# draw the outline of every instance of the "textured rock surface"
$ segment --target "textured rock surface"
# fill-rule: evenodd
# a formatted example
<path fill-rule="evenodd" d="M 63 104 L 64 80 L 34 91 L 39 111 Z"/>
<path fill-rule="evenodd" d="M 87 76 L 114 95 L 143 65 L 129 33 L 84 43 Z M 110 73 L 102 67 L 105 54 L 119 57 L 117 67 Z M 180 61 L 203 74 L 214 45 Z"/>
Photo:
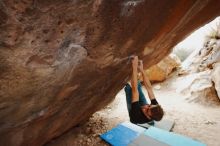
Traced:
<path fill-rule="evenodd" d="M 213 86 L 211 78 L 212 70 L 208 70 L 195 73 L 192 73 L 188 75 L 180 77 L 176 80 L 174 85 L 176 88 L 177 93 L 181 93 L 188 97 L 188 100 L 192 102 L 196 102 L 207 106 L 219 106 L 219 99 L 217 93 L 216 95 L 215 87 Z"/>
<path fill-rule="evenodd" d="M 220 40 L 218 39 L 211 39 L 206 42 L 202 49 L 196 49 L 182 64 L 182 69 L 188 72 L 198 72 L 203 71 L 208 69 L 212 69 L 215 63 L 220 62 Z"/>
<path fill-rule="evenodd" d="M 181 63 L 180 59 L 174 54 L 170 54 L 170 55 L 166 57 L 157 64 L 152 66 L 148 69 L 145 72 L 148 77 L 149 77 L 150 81 L 155 82 L 160 82 L 165 80 L 172 72 L 173 71 L 179 67 Z"/>
<path fill-rule="evenodd" d="M 188 96 L 190 97 L 193 93 L 194 96 L 192 97 L 198 97 L 198 99 L 197 100 L 204 103 L 210 103 L 210 101 L 215 101 L 211 103 L 219 102 L 218 101 L 218 99 L 215 93 L 215 91 L 212 84 L 211 77 L 211 70 L 208 70 L 204 71 L 196 73 L 192 73 L 186 76 L 180 77 L 176 82 L 177 92 L 179 93 L 183 93 Z M 213 96 L 210 96 L 211 95 Z"/>
<path fill-rule="evenodd" d="M 145 67 L 147 67 L 158 62 L 167 54 L 171 48 L 192 31 L 220 14 L 220 9 L 219 0 L 208 0 L 204 1 L 194 0 L 189 1 L 183 0 L 163 0 L 159 1 L 151 0 L 114 0 L 110 1 L 100 0 L 1 0 L 0 3 L 0 141 L 1 145 L 14 146 L 40 146 L 53 138 L 58 136 L 73 126 L 86 119 L 93 113 L 107 104 L 111 101 L 129 77 L 129 72 L 126 57 L 135 53 L 143 58 L 146 62 Z"/>

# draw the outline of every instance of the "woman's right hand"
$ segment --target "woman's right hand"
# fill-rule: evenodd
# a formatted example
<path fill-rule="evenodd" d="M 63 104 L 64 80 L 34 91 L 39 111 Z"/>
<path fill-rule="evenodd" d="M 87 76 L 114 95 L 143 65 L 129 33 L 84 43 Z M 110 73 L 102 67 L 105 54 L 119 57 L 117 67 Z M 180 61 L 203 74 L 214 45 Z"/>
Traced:
<path fill-rule="evenodd" d="M 137 68 L 138 66 L 138 56 L 134 56 L 133 58 L 132 56 L 132 64 L 133 68 Z"/>
<path fill-rule="evenodd" d="M 144 71 L 143 66 L 143 61 L 141 60 L 139 60 L 138 68 L 142 73 Z"/>

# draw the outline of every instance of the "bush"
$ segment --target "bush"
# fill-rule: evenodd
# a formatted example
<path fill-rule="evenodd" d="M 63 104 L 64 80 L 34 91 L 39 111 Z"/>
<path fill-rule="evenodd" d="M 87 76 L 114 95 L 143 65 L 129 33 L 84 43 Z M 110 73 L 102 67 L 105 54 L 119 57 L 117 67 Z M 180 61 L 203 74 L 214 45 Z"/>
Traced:
<path fill-rule="evenodd" d="M 183 62 L 194 50 L 194 48 L 185 48 L 176 46 L 173 50 L 173 53 L 178 56 L 181 61 Z"/>

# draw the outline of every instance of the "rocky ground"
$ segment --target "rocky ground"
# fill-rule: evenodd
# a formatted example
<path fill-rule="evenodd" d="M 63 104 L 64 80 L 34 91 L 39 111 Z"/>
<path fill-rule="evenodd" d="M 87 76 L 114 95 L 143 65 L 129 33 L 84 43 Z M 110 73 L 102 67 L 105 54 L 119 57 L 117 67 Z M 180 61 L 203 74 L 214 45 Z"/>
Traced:
<path fill-rule="evenodd" d="M 175 125 L 173 129 L 174 132 L 188 136 L 205 143 L 209 146 L 219 146 L 220 144 L 219 136 L 220 126 L 220 104 L 219 99 L 204 99 L 203 95 L 200 97 L 188 94 L 184 94 L 176 92 L 176 87 L 179 87 L 178 82 L 176 82 L 179 77 L 174 73 L 169 79 L 162 83 L 154 85 L 154 90 L 157 98 L 159 102 L 163 107 L 165 111 L 165 118 L 171 119 L 175 121 Z M 99 138 L 99 135 L 109 130 L 121 122 L 129 120 L 125 100 L 125 95 L 122 89 L 117 95 L 115 100 L 108 106 L 104 109 L 96 113 L 87 121 L 83 124 L 78 126 L 69 131 L 65 134 L 49 143 L 45 146 L 106 146 L 108 145 Z"/>

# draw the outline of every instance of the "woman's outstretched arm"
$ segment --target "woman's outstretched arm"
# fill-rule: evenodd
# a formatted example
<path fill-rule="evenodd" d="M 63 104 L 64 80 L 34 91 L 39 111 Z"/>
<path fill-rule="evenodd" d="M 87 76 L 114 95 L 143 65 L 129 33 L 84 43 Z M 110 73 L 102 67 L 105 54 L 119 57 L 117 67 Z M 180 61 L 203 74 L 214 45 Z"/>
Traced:
<path fill-rule="evenodd" d="M 149 78 L 145 75 L 143 67 L 143 61 L 139 61 L 139 69 L 142 75 L 143 79 L 144 85 L 148 93 L 148 95 L 150 99 L 151 100 L 155 99 L 155 96 L 153 92 L 151 82 L 150 84 Z"/>

